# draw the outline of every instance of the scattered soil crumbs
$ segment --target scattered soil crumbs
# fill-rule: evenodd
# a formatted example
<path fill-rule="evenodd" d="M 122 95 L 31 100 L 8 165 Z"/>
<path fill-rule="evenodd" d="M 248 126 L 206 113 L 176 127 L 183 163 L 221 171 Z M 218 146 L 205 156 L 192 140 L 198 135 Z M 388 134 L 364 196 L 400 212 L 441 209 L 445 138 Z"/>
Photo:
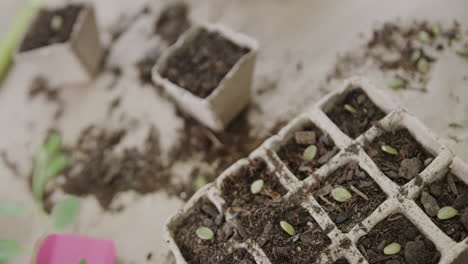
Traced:
<path fill-rule="evenodd" d="M 259 209 L 255 211 L 241 214 L 240 218 L 241 226 L 246 229 L 247 236 L 253 238 L 257 241 L 273 264 L 280 263 L 288 263 L 292 264 L 307 263 L 315 263 L 317 258 L 331 242 L 327 236 L 322 231 L 310 214 L 302 207 L 293 201 L 285 201 L 287 202 L 271 204 L 270 206 Z M 296 235 L 292 236 L 285 232 L 280 225 L 280 221 L 286 221 L 295 228 Z"/>
<path fill-rule="evenodd" d="M 188 18 L 188 6 L 184 3 L 177 3 L 166 8 L 161 14 L 155 25 L 155 33 L 161 36 L 161 38 L 168 42 L 170 45 L 176 42 L 180 35 L 186 31 L 190 26 L 191 24 Z"/>
<path fill-rule="evenodd" d="M 293 136 L 285 145 L 281 147 L 277 153 L 279 157 L 297 178 L 301 180 L 305 179 L 317 169 L 330 160 L 339 150 L 334 144 L 333 140 L 312 123 L 308 123 L 299 131 L 295 132 Z M 303 154 L 306 148 L 311 145 L 316 145 L 317 149 L 317 153 L 314 159 L 308 161 L 303 158 Z"/>
<path fill-rule="evenodd" d="M 349 262 L 345 259 L 341 259 L 337 261 L 336 260 L 335 264 L 349 264 Z"/>
<path fill-rule="evenodd" d="M 430 77 L 430 70 L 432 66 L 445 50 L 455 53 L 457 46 L 453 44 L 461 41 L 461 29 L 459 23 L 455 21 L 451 26 L 447 25 L 443 25 L 436 22 L 418 21 L 408 24 L 399 21 L 395 22 L 388 22 L 375 29 L 371 38 L 366 41 L 362 46 L 345 54 L 338 57 L 335 67 L 327 77 L 327 81 L 344 79 L 357 73 L 368 64 L 375 65 L 386 74 L 389 82 L 394 79 L 402 80 L 402 84 L 394 86 L 388 85 L 394 89 L 411 89 L 425 92 L 428 81 Z M 428 64 L 425 66 L 420 66 L 424 64 Z"/>
<path fill-rule="evenodd" d="M 176 242 L 180 249 L 182 254 L 189 264 L 220 264 L 218 263 L 236 264 L 240 263 L 251 264 L 255 263 L 252 257 L 243 249 L 233 249 L 228 242 L 232 235 L 232 229 L 229 228 L 229 224 L 224 222 L 224 215 L 218 211 L 214 205 L 206 199 L 201 199 L 195 206 L 194 211 L 188 214 L 185 220 L 176 228 L 174 236 Z M 210 240 L 202 240 L 196 234 L 196 230 L 201 227 L 208 227 L 214 232 L 214 238 Z"/>
<path fill-rule="evenodd" d="M 360 88 L 352 91 L 330 109 L 327 114 L 332 121 L 347 135 L 354 139 L 369 129 L 376 122 L 383 118 L 385 114 L 381 109 L 380 110 Z M 345 106 L 351 106 L 349 109 L 345 108 Z"/>
<path fill-rule="evenodd" d="M 386 195 L 381 189 L 369 176 L 365 171 L 360 168 L 357 162 L 351 162 L 331 173 L 313 194 L 317 200 L 323 207 L 330 217 L 336 224 L 339 229 L 345 232 L 349 232 L 354 226 L 362 221 L 366 218 L 386 199 Z M 335 201 L 330 192 L 337 187 L 342 187 L 349 191 L 352 195 L 351 199 L 343 203 Z"/>
<path fill-rule="evenodd" d="M 283 186 L 280 183 L 275 173 L 269 171 L 265 162 L 258 160 L 252 160 L 250 165 L 243 167 L 241 171 L 225 179 L 222 186 L 222 195 L 226 203 L 226 207 L 232 209 L 234 214 L 237 211 L 252 211 L 268 205 L 275 201 L 279 201 L 287 192 Z M 264 180 L 264 185 L 260 193 L 254 195 L 250 190 L 251 184 L 255 181 L 260 179 Z"/>
<path fill-rule="evenodd" d="M 36 19 L 27 33 L 21 45 L 20 50 L 22 52 L 31 50 L 56 43 L 64 43 L 70 38 L 73 28 L 83 6 L 79 5 L 69 5 L 63 8 L 54 10 L 41 10 L 38 14 Z M 55 31 L 52 26 L 52 20 L 58 20 L 62 19 L 61 26 Z"/>
<path fill-rule="evenodd" d="M 412 136 L 407 129 L 401 129 L 394 131 L 386 132 L 365 146 L 365 150 L 385 175 L 400 185 L 404 185 L 405 184 L 417 176 L 431 163 L 434 157 L 425 150 Z M 400 153 L 397 155 L 393 155 L 383 151 L 382 148 L 383 145 L 388 145 L 396 149 Z"/>
<path fill-rule="evenodd" d="M 461 181 L 451 173 L 448 173 L 444 178 L 429 185 L 424 187 L 421 194 L 416 201 L 437 226 L 455 241 L 459 242 L 465 239 L 468 235 L 468 186 Z M 438 210 L 445 206 L 451 206 L 458 210 L 459 214 L 451 219 L 443 220 L 439 220 L 437 217 Z"/>
<path fill-rule="evenodd" d="M 358 246 L 361 252 L 371 264 L 375 263 L 382 264 L 392 263 L 393 264 L 433 264 L 438 263 L 440 255 L 433 243 L 422 235 L 418 229 L 408 220 L 402 214 L 395 214 L 385 219 L 379 223 L 366 235 L 359 239 Z M 399 243 L 401 246 L 401 250 L 398 254 L 392 255 L 384 255 L 383 250 L 387 245 L 393 243 Z M 394 262 L 389 262 L 391 260 Z"/>
<path fill-rule="evenodd" d="M 202 98 L 207 98 L 243 55 L 249 52 L 249 49 L 239 46 L 228 40 L 219 34 L 202 30 L 190 43 L 171 57 L 168 61 L 166 69 L 162 72 L 162 76 L 181 87 L 186 89 L 195 95 Z"/>

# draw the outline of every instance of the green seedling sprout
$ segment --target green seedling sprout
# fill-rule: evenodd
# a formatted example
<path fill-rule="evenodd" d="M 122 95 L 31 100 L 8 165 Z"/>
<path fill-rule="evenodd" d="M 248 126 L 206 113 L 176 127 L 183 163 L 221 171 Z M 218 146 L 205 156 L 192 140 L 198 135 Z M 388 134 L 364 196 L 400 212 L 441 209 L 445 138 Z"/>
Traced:
<path fill-rule="evenodd" d="M 393 89 L 400 89 L 404 87 L 405 82 L 401 78 L 395 77 L 397 78 L 392 79 L 388 82 L 388 86 Z"/>
<path fill-rule="evenodd" d="M 387 245 L 383 250 L 385 255 L 394 255 L 399 253 L 401 249 L 401 245 L 398 243 L 394 242 L 392 243 Z"/>
<path fill-rule="evenodd" d="M 317 147 L 315 145 L 311 145 L 305 149 L 303 153 L 303 159 L 307 161 L 311 161 L 312 160 L 316 157 L 317 151 Z"/>
<path fill-rule="evenodd" d="M 421 57 L 422 54 L 420 49 L 413 51 L 413 52 L 411 56 L 411 61 L 413 62 L 417 62 Z"/>
<path fill-rule="evenodd" d="M 263 188 L 264 184 L 264 180 L 262 179 L 258 179 L 251 184 L 250 189 L 251 193 L 253 194 L 257 194 L 261 192 Z"/>
<path fill-rule="evenodd" d="M 387 153 L 393 155 L 398 155 L 399 153 L 397 149 L 389 145 L 385 145 L 387 144 L 381 146 L 382 151 L 386 152 Z"/>
<path fill-rule="evenodd" d="M 59 15 L 55 15 L 51 18 L 50 25 L 51 29 L 56 32 L 60 30 L 63 24 L 63 17 Z"/>
<path fill-rule="evenodd" d="M 37 12 L 42 6 L 44 1 L 42 0 L 31 0 L 24 9 L 23 8 L 17 16 L 11 28 L 7 33 L 5 38 L 1 41 L 0 46 L 0 82 L 4 78 L 12 62 L 12 57 L 24 34 L 31 20 Z"/>
<path fill-rule="evenodd" d="M 442 32 L 442 26 L 438 23 L 437 23 L 433 25 L 432 28 L 432 32 L 434 35 L 435 36 L 439 36 Z"/>
<path fill-rule="evenodd" d="M 468 57 L 468 47 L 466 47 L 463 49 L 458 50 L 457 49 L 456 54 L 460 55 L 458 56 Z"/>
<path fill-rule="evenodd" d="M 333 189 L 331 193 L 332 196 L 336 201 L 341 202 L 345 202 L 351 199 L 352 197 L 351 193 L 349 191 L 342 187 L 338 187 L 334 189 Z"/>
<path fill-rule="evenodd" d="M 450 219 L 454 217 L 458 214 L 458 210 L 457 210 L 451 206 L 447 206 L 440 208 L 437 214 L 438 219 L 443 220 L 445 220 Z"/>
<path fill-rule="evenodd" d="M 78 263 L 79 264 L 87 264 L 86 260 L 85 259 L 81 259 Z"/>
<path fill-rule="evenodd" d="M 419 34 L 419 37 L 420 41 L 427 44 L 432 42 L 432 39 L 429 33 L 425 31 L 421 31 Z"/>
<path fill-rule="evenodd" d="M 280 221 L 280 225 L 283 230 L 287 233 L 292 236 L 296 235 L 296 232 L 293 226 L 287 222 L 285 221 Z"/>
<path fill-rule="evenodd" d="M 358 110 L 349 104 L 345 104 L 344 107 L 344 109 L 353 114 L 355 114 L 359 111 Z"/>
<path fill-rule="evenodd" d="M 429 70 L 429 66 L 430 68 L 429 62 L 424 58 L 420 58 L 418 62 L 417 67 L 419 71 L 420 72 L 424 74 L 426 74 Z"/>
<path fill-rule="evenodd" d="M 201 175 L 198 175 L 195 180 L 194 182 L 194 186 L 195 190 L 199 190 L 200 189 L 207 184 L 208 184 L 208 182 L 205 176 Z"/>
<path fill-rule="evenodd" d="M 205 240 L 209 240 L 213 239 L 214 235 L 213 231 L 210 228 L 206 227 L 200 227 L 196 230 L 196 234 L 200 239 Z"/>

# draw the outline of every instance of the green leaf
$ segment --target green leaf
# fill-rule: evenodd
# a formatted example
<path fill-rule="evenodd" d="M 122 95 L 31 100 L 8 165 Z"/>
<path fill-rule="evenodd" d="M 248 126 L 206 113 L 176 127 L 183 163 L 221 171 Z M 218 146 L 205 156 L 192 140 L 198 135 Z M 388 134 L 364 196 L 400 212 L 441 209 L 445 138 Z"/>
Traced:
<path fill-rule="evenodd" d="M 213 231 L 210 228 L 206 227 L 200 227 L 196 230 L 196 234 L 200 239 L 205 240 L 209 240 L 213 239 L 214 235 Z"/>
<path fill-rule="evenodd" d="M 194 182 L 194 186 L 195 190 L 199 190 L 200 189 L 207 184 L 208 184 L 208 182 L 205 176 L 201 175 L 198 175 L 195 180 Z"/>
<path fill-rule="evenodd" d="M 398 150 L 389 145 L 382 145 L 381 147 L 382 151 L 383 151 L 389 154 L 393 155 L 397 155 L 399 154 Z"/>
<path fill-rule="evenodd" d="M 422 54 L 420 49 L 413 51 L 412 55 L 411 56 L 411 61 L 414 62 L 418 61 L 420 58 Z"/>
<path fill-rule="evenodd" d="M 460 56 L 468 57 L 468 47 L 460 50 L 457 50 L 456 53 Z"/>
<path fill-rule="evenodd" d="M 420 72 L 424 74 L 425 74 L 429 71 L 430 67 L 429 63 L 426 59 L 422 58 L 418 61 L 417 67 L 419 71 Z"/>
<path fill-rule="evenodd" d="M 45 144 L 44 148 L 46 149 L 49 158 L 53 157 L 54 156 L 61 150 L 62 146 L 62 140 L 59 134 L 55 133 L 48 137 L 46 144 Z"/>
<path fill-rule="evenodd" d="M 9 240 L 1 238 L 0 239 L 0 261 L 8 261 L 13 259 L 20 255 L 21 251 L 22 251 L 20 246 L 17 242 L 13 240 Z"/>
<path fill-rule="evenodd" d="M 344 109 L 353 114 L 355 114 L 359 111 L 357 109 L 352 106 L 348 104 L 345 104 L 344 107 Z"/>
<path fill-rule="evenodd" d="M 387 255 L 394 255 L 399 253 L 401 249 L 401 245 L 398 243 L 394 243 L 396 242 L 389 244 L 384 248 L 384 254 Z"/>
<path fill-rule="evenodd" d="M 435 23 L 432 27 L 432 33 L 435 35 L 433 36 L 437 36 L 441 34 L 442 32 L 442 27 L 438 22 L 436 25 Z"/>
<path fill-rule="evenodd" d="M 297 233 L 296 232 L 293 226 L 287 222 L 285 221 L 281 221 L 280 224 L 281 228 L 290 235 L 293 236 Z"/>
<path fill-rule="evenodd" d="M 388 86 L 393 89 L 398 89 L 403 88 L 405 83 L 404 82 L 403 80 L 399 78 L 394 78 L 396 79 L 393 79 L 388 82 Z"/>
<path fill-rule="evenodd" d="M 74 222 L 79 213 L 80 207 L 80 202 L 78 198 L 74 197 L 69 197 L 55 205 L 53 209 L 51 214 L 54 228 L 58 230 L 62 230 L 63 229 Z"/>
<path fill-rule="evenodd" d="M 447 206 L 440 208 L 437 215 L 438 219 L 442 220 L 446 220 L 454 217 L 458 214 L 458 210 L 450 206 Z"/>
<path fill-rule="evenodd" d="M 264 180 L 263 179 L 259 179 L 255 181 L 251 184 L 250 189 L 252 194 L 256 194 L 261 192 L 263 188 L 264 184 Z"/>
<path fill-rule="evenodd" d="M 0 201 L 0 214 L 1 214 L 9 216 L 20 217 L 28 215 L 30 212 L 28 208 L 21 204 L 17 202 L 9 201 Z"/>
<path fill-rule="evenodd" d="M 81 259 L 78 263 L 79 264 L 86 264 L 87 263 L 85 259 Z"/>
<path fill-rule="evenodd" d="M 421 31 L 419 34 L 419 38 L 421 42 L 425 43 L 429 43 L 432 42 L 432 39 L 429 33 L 425 31 Z"/>
<path fill-rule="evenodd" d="M 307 161 L 310 161 L 314 159 L 317 153 L 317 147 L 315 145 L 311 145 L 305 149 L 303 153 L 303 159 Z"/>
<path fill-rule="evenodd" d="M 44 174 L 48 159 L 47 151 L 43 148 L 41 148 L 41 149 L 37 151 L 35 155 L 34 170 L 32 181 L 32 189 L 34 197 L 39 201 L 42 200 L 43 184 Z"/>
<path fill-rule="evenodd" d="M 55 157 L 50 161 L 45 169 L 44 176 L 44 184 L 56 177 L 67 167 L 68 163 L 68 158 L 67 156 L 63 154 L 59 154 L 59 155 Z"/>
<path fill-rule="evenodd" d="M 331 194 L 334 199 L 339 202 L 345 202 L 351 199 L 352 197 L 351 193 L 344 188 L 340 187 L 336 187 L 338 188 L 333 189 Z"/>

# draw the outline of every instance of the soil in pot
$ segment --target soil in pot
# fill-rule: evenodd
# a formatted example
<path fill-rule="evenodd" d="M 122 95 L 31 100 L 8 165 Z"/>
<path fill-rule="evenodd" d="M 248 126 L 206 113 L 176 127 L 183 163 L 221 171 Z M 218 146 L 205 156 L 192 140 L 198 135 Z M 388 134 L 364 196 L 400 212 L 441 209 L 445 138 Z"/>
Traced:
<path fill-rule="evenodd" d="M 162 73 L 163 77 L 168 79 L 173 83 L 187 90 L 196 96 L 203 98 L 208 97 L 224 78 L 241 57 L 250 51 L 247 47 L 241 47 L 227 39 L 218 33 L 201 30 L 185 47 L 178 51 L 168 60 L 167 65 Z"/>
<path fill-rule="evenodd" d="M 339 150 L 335 145 L 332 139 L 312 123 L 307 123 L 300 129 L 293 134 L 292 138 L 277 151 L 277 154 L 289 169 L 298 179 L 302 180 L 306 178 L 310 175 L 317 169 L 330 160 Z M 304 151 L 312 145 L 316 145 L 316 154 L 313 159 L 306 160 L 304 157 Z"/>
<path fill-rule="evenodd" d="M 231 236 L 227 234 L 225 226 L 229 225 L 224 222 L 224 217 L 208 199 L 203 198 L 196 203 L 193 209 L 176 229 L 174 233 L 174 238 L 182 254 L 187 262 L 191 264 L 216 264 L 220 263 L 235 264 L 242 263 L 251 264 L 255 263 L 251 255 L 243 249 L 235 249 L 230 245 L 229 240 Z M 214 234 L 210 240 L 201 239 L 197 234 L 197 230 L 201 227 L 208 227 Z"/>
<path fill-rule="evenodd" d="M 345 134 L 354 139 L 369 129 L 376 122 L 382 119 L 385 115 L 385 113 L 373 103 L 369 97 L 360 88 L 351 91 L 341 100 L 332 107 L 326 114 Z"/>
<path fill-rule="evenodd" d="M 465 239 L 468 235 L 468 186 L 458 179 L 452 173 L 448 173 L 445 177 L 440 180 L 434 182 L 429 185 L 424 187 L 420 195 L 416 200 L 417 204 L 421 207 L 436 225 L 455 241 L 459 242 Z M 441 220 L 437 217 L 438 210 L 446 206 L 451 206 L 458 210 L 458 215 L 449 219 Z"/>
<path fill-rule="evenodd" d="M 288 263 L 292 264 L 307 263 L 315 263 L 316 259 L 323 253 L 331 242 L 308 212 L 295 201 L 284 201 L 286 202 L 271 204 L 270 206 L 259 209 L 251 213 L 245 213 L 240 216 L 240 221 L 248 236 L 253 239 L 259 244 L 273 264 Z M 279 223 L 284 220 L 293 227 L 296 234 L 292 235 L 286 232 Z"/>
<path fill-rule="evenodd" d="M 358 246 L 361 252 L 370 263 L 387 264 L 391 259 L 394 263 L 407 264 L 434 264 L 439 262 L 440 255 L 435 246 L 431 241 L 424 237 L 422 233 L 402 214 L 395 214 L 388 217 L 379 223 L 366 235 L 359 239 Z M 400 251 L 390 252 L 396 254 L 388 255 L 384 254 L 384 250 L 390 243 L 398 243 L 401 247 Z"/>
<path fill-rule="evenodd" d="M 387 196 L 366 172 L 360 168 L 357 162 L 351 162 L 331 173 L 320 185 L 313 193 L 315 198 L 321 205 L 340 230 L 344 232 L 348 232 L 357 224 L 361 222 L 371 214 L 385 200 Z M 336 201 L 331 194 L 333 189 L 338 187 L 344 188 L 353 195 L 348 201 L 344 202 Z"/>
<path fill-rule="evenodd" d="M 69 40 L 72 33 L 73 33 L 73 29 L 80 14 L 84 7 L 80 5 L 68 5 L 66 7 L 54 10 L 50 10 L 44 9 L 39 12 L 35 21 L 31 25 L 20 47 L 20 52 L 23 52 L 58 43 L 63 43 Z"/>
<path fill-rule="evenodd" d="M 342 258 L 344 259 L 339 259 L 339 260 L 334 263 L 336 264 L 349 264 L 349 263 L 346 259 Z"/>
<path fill-rule="evenodd" d="M 431 163 L 434 157 L 417 142 L 407 129 L 398 129 L 400 130 L 385 132 L 376 138 L 370 143 L 365 145 L 365 149 L 367 153 L 377 165 L 384 174 L 398 184 L 402 186 L 417 176 Z M 384 150 L 385 146 L 393 148 L 398 153 L 388 153 L 393 151 L 391 149 Z"/>
<path fill-rule="evenodd" d="M 244 166 L 240 171 L 232 175 L 224 180 L 221 188 L 222 190 L 222 196 L 226 203 L 226 207 L 233 213 L 240 211 L 247 211 L 252 212 L 260 208 L 267 206 L 273 202 L 278 201 L 287 193 L 286 189 L 281 185 L 275 173 L 270 171 L 269 170 L 265 162 L 260 160 L 252 160 L 248 166 Z M 251 185 L 258 180 L 263 180 L 263 186 L 258 193 L 253 194 L 251 190 Z"/>

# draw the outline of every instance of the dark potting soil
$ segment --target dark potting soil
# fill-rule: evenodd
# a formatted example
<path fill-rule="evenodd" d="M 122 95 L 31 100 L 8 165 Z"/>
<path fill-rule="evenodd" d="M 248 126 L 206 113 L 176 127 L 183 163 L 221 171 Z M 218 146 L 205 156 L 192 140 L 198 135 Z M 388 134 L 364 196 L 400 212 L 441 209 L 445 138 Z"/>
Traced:
<path fill-rule="evenodd" d="M 400 129 L 395 131 L 385 132 L 370 143 L 365 145 L 365 149 L 367 153 L 377 165 L 384 174 L 398 184 L 403 185 L 413 179 L 431 163 L 434 157 L 423 148 L 414 138 L 407 129 Z M 388 145 L 398 150 L 399 154 L 397 155 L 388 154 L 382 150 L 382 145 Z"/>
<path fill-rule="evenodd" d="M 176 229 L 174 234 L 174 238 L 182 254 L 189 264 L 216 264 L 220 263 L 235 264 L 243 263 L 248 264 L 255 264 L 253 258 L 243 249 L 234 249 L 230 247 L 229 242 L 231 235 L 227 235 L 226 228 L 229 224 L 224 222 L 224 218 L 223 214 L 219 212 L 213 204 L 206 199 L 201 199 L 194 207 L 194 211 L 189 214 Z M 208 227 L 213 231 L 214 235 L 213 239 L 209 240 L 201 240 L 196 234 L 196 230 L 201 227 Z"/>
<path fill-rule="evenodd" d="M 180 35 L 186 31 L 190 26 L 190 22 L 188 16 L 189 9 L 186 3 L 181 2 L 170 6 L 164 10 L 162 12 L 158 20 L 156 21 L 154 30 L 156 34 L 160 35 L 162 39 L 168 42 L 169 46 L 176 42 Z"/>
<path fill-rule="evenodd" d="M 254 211 L 259 208 L 261 208 L 281 199 L 287 192 L 285 188 L 280 183 L 274 172 L 269 171 L 265 162 L 258 160 L 252 160 L 250 165 L 243 167 L 241 171 L 229 177 L 223 182 L 222 189 L 222 196 L 226 203 L 226 208 L 230 208 L 234 213 L 237 211 Z M 259 179 L 264 179 L 264 185 L 261 192 L 257 194 L 252 194 L 250 187 L 252 183 Z"/>
<path fill-rule="evenodd" d="M 261 208 L 253 212 L 241 214 L 239 217 L 242 228 L 244 228 L 247 235 L 257 241 L 273 264 L 288 263 L 292 264 L 315 263 L 318 256 L 325 251 L 327 246 L 331 244 L 330 240 L 324 233 L 309 213 L 302 207 L 293 201 L 287 201 L 280 203 L 274 203 L 267 207 Z M 286 221 L 293 226 L 296 232 L 296 236 L 291 236 L 282 229 L 280 225 L 280 221 Z"/>
<path fill-rule="evenodd" d="M 468 186 L 461 181 L 451 173 L 449 173 L 442 179 L 434 182 L 429 185 L 424 187 L 420 195 L 416 200 L 417 204 L 421 207 L 437 226 L 455 241 L 459 242 L 465 239 L 468 235 Z M 458 210 L 459 214 L 452 218 L 444 220 L 438 219 L 437 215 L 438 209 L 445 206 L 451 206 Z"/>
<path fill-rule="evenodd" d="M 322 206 L 330 217 L 336 224 L 338 228 L 344 232 L 348 232 L 357 224 L 361 222 L 371 214 L 385 200 L 387 196 L 365 171 L 360 168 L 357 162 L 351 162 L 331 173 L 320 185 L 313 193 L 316 199 Z M 343 203 L 335 201 L 330 192 L 337 187 L 343 187 L 352 194 L 352 198 L 346 202 Z"/>
<path fill-rule="evenodd" d="M 376 122 L 383 118 L 385 114 L 381 109 L 380 110 L 360 88 L 352 91 L 336 104 L 326 113 L 331 120 L 347 135 L 354 139 L 366 131 Z M 345 109 L 344 105 L 349 105 L 355 109 L 355 113 L 349 111 Z"/>
<path fill-rule="evenodd" d="M 349 262 L 345 259 L 341 259 L 337 261 L 336 260 L 335 264 L 349 264 Z"/>
<path fill-rule="evenodd" d="M 401 214 L 395 214 L 388 217 L 379 223 L 366 235 L 359 239 L 358 244 L 359 249 L 370 263 L 385 264 L 390 260 L 393 260 L 395 264 L 433 264 L 438 263 L 440 255 L 435 246 L 431 241 L 424 237 L 418 229 L 407 219 Z M 401 247 L 400 252 L 394 255 L 384 255 L 383 250 L 389 243 L 400 243 Z"/>
<path fill-rule="evenodd" d="M 203 98 L 208 97 L 243 55 L 249 52 L 249 48 L 241 47 L 223 37 L 219 34 L 202 30 L 186 47 L 180 50 L 169 59 L 166 67 L 162 73 L 162 76 L 167 79 L 197 96 Z"/>
<path fill-rule="evenodd" d="M 68 5 L 66 7 L 54 10 L 42 10 L 38 13 L 37 17 L 32 25 L 29 29 L 20 47 L 20 51 L 22 52 L 31 50 L 56 43 L 63 43 L 69 40 L 75 24 L 79 15 L 83 9 L 83 6 L 79 5 Z M 54 30 L 51 26 L 51 22 L 55 16 L 61 17 L 63 22 L 61 26 L 58 30 Z"/>
<path fill-rule="evenodd" d="M 278 156 L 298 179 L 303 180 L 313 173 L 317 169 L 330 160 L 339 150 L 335 145 L 332 139 L 312 123 L 307 123 L 303 128 L 296 132 L 290 140 L 277 151 Z M 309 161 L 303 159 L 303 154 L 305 149 L 311 145 L 316 145 L 317 149 L 317 153 L 314 159 Z M 298 138 L 299 134 L 306 131 L 312 132 L 307 140 Z"/>

